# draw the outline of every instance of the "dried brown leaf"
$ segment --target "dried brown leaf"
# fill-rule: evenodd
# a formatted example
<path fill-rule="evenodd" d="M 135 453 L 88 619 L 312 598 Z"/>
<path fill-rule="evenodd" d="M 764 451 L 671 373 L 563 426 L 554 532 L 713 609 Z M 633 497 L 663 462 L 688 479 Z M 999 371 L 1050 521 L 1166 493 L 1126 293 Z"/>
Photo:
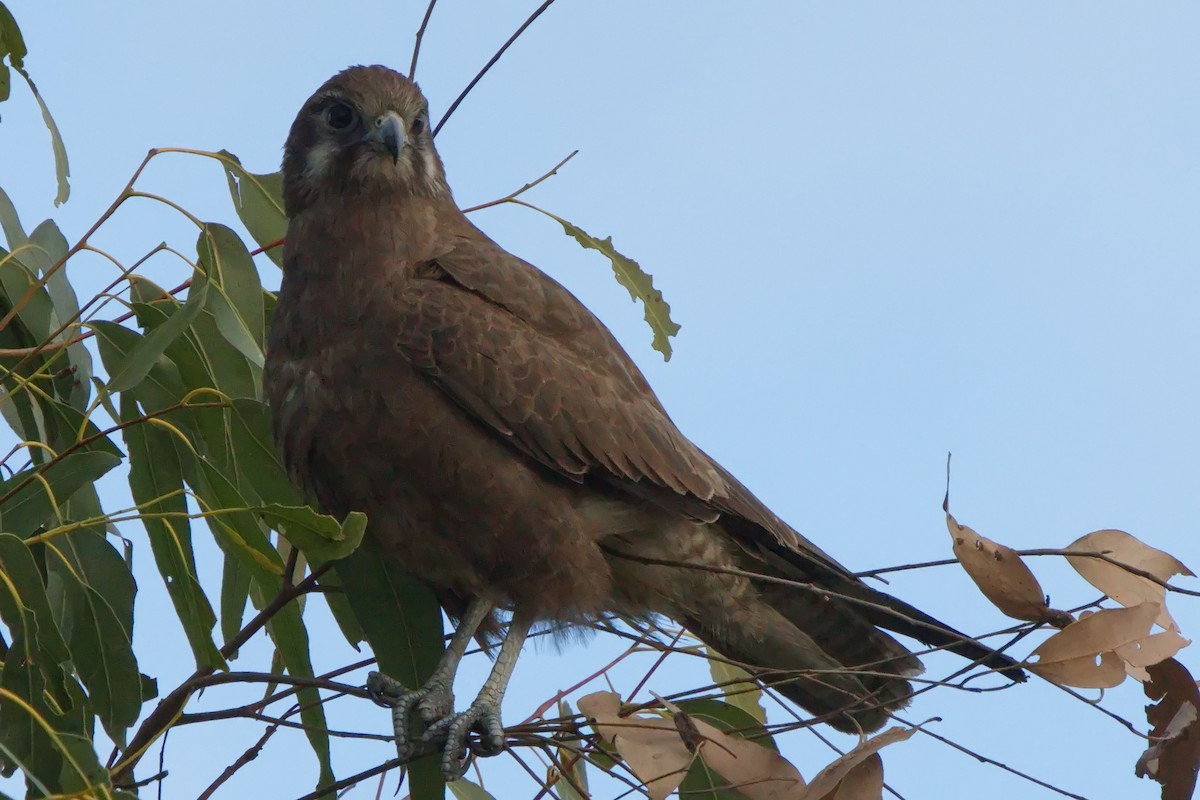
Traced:
<path fill-rule="evenodd" d="M 1071 618 L 1066 613 L 1049 608 L 1045 601 L 1045 594 L 1036 578 L 1014 550 L 980 535 L 970 527 L 962 525 L 947 510 L 946 515 L 947 528 L 953 541 L 953 550 L 957 559 L 988 600 L 1006 615 L 1016 619 L 1038 622 L 1048 622 L 1059 628 L 1070 624 Z"/>
<path fill-rule="evenodd" d="M 1164 587 L 1145 577 L 1133 574 L 1117 565 L 1095 557 L 1067 555 L 1067 560 L 1082 577 L 1113 600 L 1128 607 L 1150 602 L 1160 604 L 1160 613 L 1157 622 L 1164 629 L 1179 630 L 1166 608 Z M 1078 539 L 1065 549 L 1073 551 L 1103 553 L 1109 558 L 1154 576 L 1165 583 L 1174 575 L 1194 576 L 1193 572 L 1171 555 L 1147 545 L 1128 533 L 1112 528 L 1090 533 Z"/>
<path fill-rule="evenodd" d="M 1181 649 L 1190 644 L 1189 640 L 1172 630 L 1167 630 L 1144 638 L 1115 649 L 1116 654 L 1131 667 L 1142 668 L 1156 664 L 1171 658 Z"/>
<path fill-rule="evenodd" d="M 881 757 L 876 753 L 859 763 L 841 780 L 833 791 L 825 796 L 822 800 L 881 800 L 883 792 L 883 766 Z"/>
<path fill-rule="evenodd" d="M 860 795 L 853 794 L 843 795 L 834 793 L 856 770 L 859 766 L 873 757 L 878 758 L 877 753 L 883 747 L 910 738 L 919 728 L 909 728 L 893 727 L 869 739 L 862 741 L 858 746 L 827 766 L 815 777 L 804 792 L 800 794 L 798 800 L 828 800 L 832 798 L 852 798 L 858 800 Z M 870 767 L 864 767 L 868 775 L 855 777 L 854 782 L 864 781 L 869 775 Z M 882 762 L 879 763 L 880 785 L 882 787 Z M 867 794 L 862 798 L 872 798 L 880 796 Z"/>
<path fill-rule="evenodd" d="M 662 698 L 658 698 L 674 715 L 677 728 L 693 732 L 700 737 L 697 750 L 707 765 L 728 781 L 737 792 L 750 800 L 799 800 L 805 788 L 805 782 L 797 769 L 777 752 L 747 739 L 729 734 L 704 721 L 691 717 L 674 704 Z M 681 726 L 680 719 L 688 720 Z"/>
<path fill-rule="evenodd" d="M 1031 653 L 1029 667 L 1043 677 L 1056 683 L 1083 688 L 1110 688 L 1122 682 L 1125 676 L 1124 662 L 1114 651 L 1132 646 L 1137 650 L 1136 643 L 1149 638 L 1149 632 L 1159 611 L 1158 604 L 1147 603 L 1131 608 L 1107 609 L 1085 616 L 1049 638 Z"/>
<path fill-rule="evenodd" d="M 1200 693 L 1192 676 L 1184 666 L 1173 658 L 1147 668 L 1151 678 L 1144 686 L 1145 695 L 1160 702 L 1147 707 L 1147 720 L 1154 726 L 1150 736 L 1157 740 L 1139 757 L 1134 772 L 1140 777 L 1149 777 L 1163 785 L 1162 800 L 1185 800 L 1192 797 L 1200 767 Z"/>
<path fill-rule="evenodd" d="M 578 706 L 580 712 L 595 720 L 597 729 L 603 738 L 613 746 L 629 768 L 645 785 L 652 800 L 663 800 L 677 788 L 685 776 L 693 758 L 672 721 L 663 718 L 634 715 L 624 718 L 619 715 L 621 700 L 618 694 L 611 692 L 595 692 L 579 699 Z"/>

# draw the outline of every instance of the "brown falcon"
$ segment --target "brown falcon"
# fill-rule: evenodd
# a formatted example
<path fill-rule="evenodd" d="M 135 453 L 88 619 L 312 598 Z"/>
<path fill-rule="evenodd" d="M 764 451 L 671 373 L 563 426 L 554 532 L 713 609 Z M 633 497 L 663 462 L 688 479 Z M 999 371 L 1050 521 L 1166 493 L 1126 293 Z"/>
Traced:
<path fill-rule="evenodd" d="M 458 626 L 441 665 L 427 685 L 411 692 L 378 675 L 371 683 L 392 699 L 399 752 L 408 753 L 407 718 L 414 710 L 430 725 L 425 737 L 445 743 L 442 765 L 448 777 L 457 775 L 468 736 L 477 732 L 483 749 L 501 749 L 500 700 L 530 625 L 546 620 L 569 625 L 612 612 L 633 617 L 661 615 L 674 619 L 726 657 L 744 664 L 794 701 L 842 731 L 873 731 L 908 700 L 919 660 L 877 625 L 1019 676 L 1012 661 L 895 598 L 869 587 L 789 526 L 677 429 L 636 366 L 604 325 L 558 282 L 493 242 L 464 216 L 452 198 L 431 133 L 427 102 L 415 84 L 388 67 L 350 67 L 329 80 L 304 104 L 290 130 L 283 161 L 287 227 L 283 279 L 271 327 L 264 382 L 282 454 L 291 473 L 329 514 L 366 511 L 374 540 L 403 568 L 428 582 Z M 496 609 L 513 612 L 492 673 L 472 706 L 454 716 L 451 688 L 457 665 L 473 634 L 496 629 Z"/>

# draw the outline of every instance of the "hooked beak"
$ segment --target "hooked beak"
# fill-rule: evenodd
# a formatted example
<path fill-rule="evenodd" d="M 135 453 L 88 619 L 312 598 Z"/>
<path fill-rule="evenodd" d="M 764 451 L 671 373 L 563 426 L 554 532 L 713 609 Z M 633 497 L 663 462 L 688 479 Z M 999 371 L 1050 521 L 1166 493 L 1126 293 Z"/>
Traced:
<path fill-rule="evenodd" d="M 406 143 L 406 126 L 402 117 L 394 111 L 389 111 L 375 119 L 373 128 L 367 135 L 367 139 L 382 145 L 392 157 L 394 162 L 399 161 L 400 153 Z"/>

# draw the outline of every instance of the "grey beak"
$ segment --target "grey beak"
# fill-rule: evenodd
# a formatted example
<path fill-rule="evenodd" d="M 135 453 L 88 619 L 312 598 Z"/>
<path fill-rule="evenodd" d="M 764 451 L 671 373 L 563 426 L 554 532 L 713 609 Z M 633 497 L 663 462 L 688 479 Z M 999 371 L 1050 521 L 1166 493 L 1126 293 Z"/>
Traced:
<path fill-rule="evenodd" d="M 382 144 L 391 155 L 394 161 L 398 161 L 401 151 L 406 143 L 406 126 L 402 117 L 396 112 L 390 111 L 374 119 L 374 129 L 368 133 L 367 138 Z"/>

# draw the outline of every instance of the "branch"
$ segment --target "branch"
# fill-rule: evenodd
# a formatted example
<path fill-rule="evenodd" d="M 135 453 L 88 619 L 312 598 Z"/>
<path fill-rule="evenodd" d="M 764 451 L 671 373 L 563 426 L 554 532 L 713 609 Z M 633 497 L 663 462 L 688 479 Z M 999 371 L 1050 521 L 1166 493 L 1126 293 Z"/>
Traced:
<path fill-rule="evenodd" d="M 502 204 L 512 200 L 551 177 L 557 174 L 558 170 L 571 160 L 580 151 L 576 149 L 563 159 L 549 171 L 533 181 L 525 184 L 519 189 L 501 198 L 464 209 L 462 213 L 469 213 Z"/>
<path fill-rule="evenodd" d="M 430 0 L 423 18 L 415 37 L 415 42 L 408 75 L 409 79 L 415 81 L 416 70 L 421 46 L 424 35 L 437 0 Z"/>
<path fill-rule="evenodd" d="M 158 736 L 175 724 L 191 696 L 216 669 L 213 665 L 200 668 L 161 701 L 140 726 L 124 751 L 124 760 L 113 768 L 112 779 L 114 783 L 126 780 L 146 750 Z M 272 600 L 249 622 L 219 650 L 222 657 L 227 658 L 267 624 L 269 620 L 291 601 L 307 592 L 333 563 L 329 562 L 315 570 L 304 580 L 294 586 L 284 585 Z"/>
<path fill-rule="evenodd" d="M 553 4 L 554 0 L 545 0 L 525 21 L 491 58 L 454 101 L 434 129 L 433 133 L 435 137 L 454 112 L 475 86 L 498 60 L 503 54 L 517 39 L 539 16 Z"/>

